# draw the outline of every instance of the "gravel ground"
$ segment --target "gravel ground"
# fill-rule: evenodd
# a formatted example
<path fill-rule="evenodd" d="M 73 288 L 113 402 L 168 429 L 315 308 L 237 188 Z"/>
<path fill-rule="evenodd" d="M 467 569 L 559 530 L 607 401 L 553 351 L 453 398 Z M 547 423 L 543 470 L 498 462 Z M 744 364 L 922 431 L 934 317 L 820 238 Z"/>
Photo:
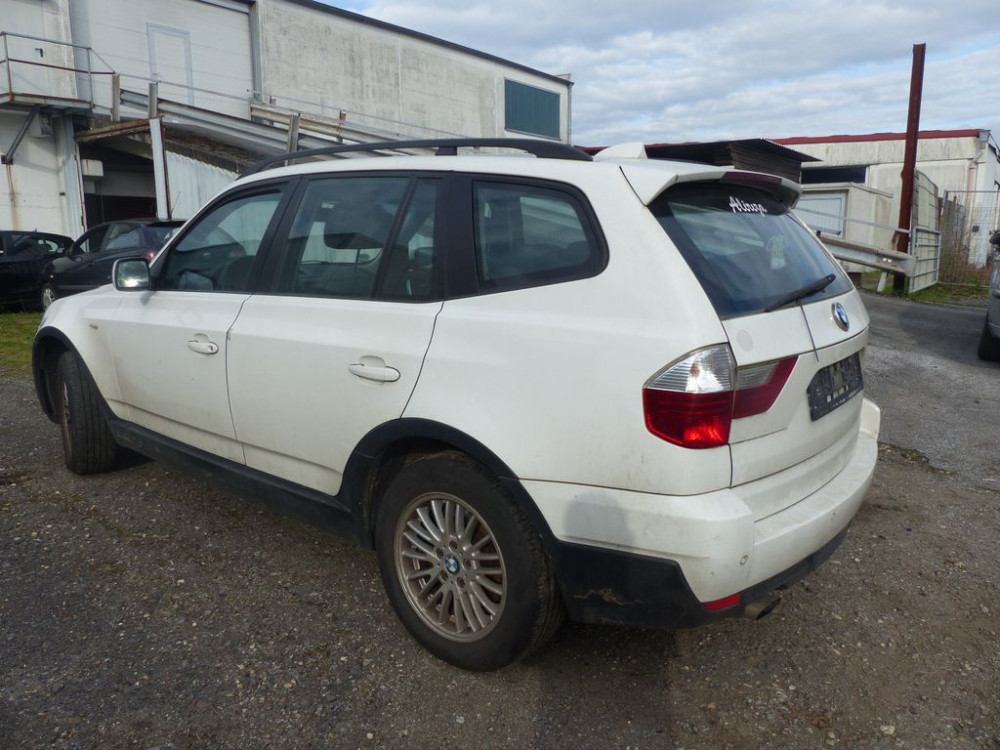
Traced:
<path fill-rule="evenodd" d="M 40 417 L 30 381 L 0 372 L 0 739 L 2 748 L 441 748 L 873 748 L 1000 747 L 1000 552 L 1000 495 L 989 480 L 996 468 L 968 462 L 943 471 L 934 457 L 966 452 L 957 437 L 924 452 L 920 435 L 936 433 L 932 423 L 906 433 L 906 417 L 893 415 L 896 386 L 911 383 L 914 364 L 878 303 L 869 303 L 877 324 L 869 354 L 870 390 L 879 390 L 888 428 L 908 437 L 898 448 L 883 444 L 877 477 L 844 545 L 825 566 L 787 593 L 778 612 L 758 623 L 735 619 L 693 631 L 657 632 L 570 624 L 534 659 L 491 674 L 468 674 L 439 662 L 417 646 L 398 623 L 382 591 L 373 554 L 149 462 L 83 480 L 62 469 L 57 428 Z M 996 394 L 1000 366 L 978 368 L 992 424 L 991 445 L 998 445 Z M 928 367 L 948 368 L 960 355 L 941 351 Z M 953 413 L 971 396 L 952 385 Z"/>

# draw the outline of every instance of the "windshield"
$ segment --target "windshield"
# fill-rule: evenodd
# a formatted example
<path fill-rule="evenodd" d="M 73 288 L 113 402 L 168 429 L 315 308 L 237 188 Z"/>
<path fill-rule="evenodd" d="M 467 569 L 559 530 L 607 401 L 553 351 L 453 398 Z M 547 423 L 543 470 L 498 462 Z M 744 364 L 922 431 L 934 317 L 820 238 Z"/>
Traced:
<path fill-rule="evenodd" d="M 677 246 L 697 277 L 720 317 L 724 318 L 754 314 L 799 300 L 796 293 L 813 288 L 817 290 L 800 298 L 803 303 L 843 294 L 853 286 L 837 261 L 828 255 L 816 237 L 796 219 L 782 203 L 765 191 L 751 187 L 721 182 L 682 184 L 665 191 L 649 208 Z M 830 274 L 835 278 L 828 283 L 822 283 Z"/>

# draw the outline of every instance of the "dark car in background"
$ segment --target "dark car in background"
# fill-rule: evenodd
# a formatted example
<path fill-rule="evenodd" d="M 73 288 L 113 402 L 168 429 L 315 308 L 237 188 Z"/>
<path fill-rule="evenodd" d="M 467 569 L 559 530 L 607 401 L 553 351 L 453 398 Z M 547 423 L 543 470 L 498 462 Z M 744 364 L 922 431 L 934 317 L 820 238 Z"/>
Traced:
<path fill-rule="evenodd" d="M 74 242 L 64 257 L 58 258 L 44 268 L 39 297 L 42 307 L 47 308 L 55 299 L 95 288 L 110 283 L 112 266 L 116 260 L 124 258 L 144 257 L 149 261 L 184 222 L 180 220 L 135 219 L 104 223 L 89 229 Z"/>
<path fill-rule="evenodd" d="M 1000 361 L 1000 231 L 996 231 L 990 238 L 992 270 L 988 298 L 987 314 L 983 326 L 978 347 L 978 356 L 984 361 Z"/>
<path fill-rule="evenodd" d="M 0 307 L 13 306 L 33 306 L 38 304 L 42 271 L 50 261 L 65 255 L 73 240 L 69 237 L 57 234 L 23 231 L 5 230 L 0 232 Z"/>

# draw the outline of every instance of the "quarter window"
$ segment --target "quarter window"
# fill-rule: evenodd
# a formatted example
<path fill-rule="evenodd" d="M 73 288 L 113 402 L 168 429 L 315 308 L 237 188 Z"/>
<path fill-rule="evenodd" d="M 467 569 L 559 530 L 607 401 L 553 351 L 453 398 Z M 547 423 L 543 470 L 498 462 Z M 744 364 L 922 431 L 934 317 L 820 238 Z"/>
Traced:
<path fill-rule="evenodd" d="M 275 190 L 236 198 L 215 207 L 189 230 L 170 248 L 157 284 L 158 289 L 200 291 L 246 291 L 251 267 L 281 199 L 281 191 Z"/>
<path fill-rule="evenodd" d="M 476 182 L 474 188 L 476 246 L 480 288 L 486 289 L 506 289 L 580 278 L 598 272 L 601 260 L 600 247 L 595 236 L 591 231 L 581 204 L 573 195 L 558 190 L 537 186 Z"/>

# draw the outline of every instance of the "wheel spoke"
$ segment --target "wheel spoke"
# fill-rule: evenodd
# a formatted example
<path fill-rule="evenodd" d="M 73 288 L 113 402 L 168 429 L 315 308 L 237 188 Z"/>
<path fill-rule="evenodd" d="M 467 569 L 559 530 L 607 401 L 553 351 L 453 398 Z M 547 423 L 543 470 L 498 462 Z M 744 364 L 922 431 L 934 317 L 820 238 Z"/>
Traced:
<path fill-rule="evenodd" d="M 466 608 L 465 597 L 464 592 L 458 591 L 453 604 L 454 621 L 455 631 L 460 634 L 464 632 L 467 628 L 471 626 Z"/>
<path fill-rule="evenodd" d="M 469 583 L 469 588 L 474 601 L 483 609 L 487 612 L 490 617 L 495 617 L 497 613 L 496 605 L 490 597 L 484 592 L 480 582 L 473 581 Z"/>
<path fill-rule="evenodd" d="M 419 551 L 423 553 L 424 557 L 429 560 L 436 560 L 436 556 L 433 549 L 427 545 L 416 535 L 409 533 L 405 533 L 404 537 L 410 544 L 414 548 L 411 552 Z M 403 555 L 412 556 L 414 555 L 408 555 L 404 550 Z"/>
<path fill-rule="evenodd" d="M 419 536 L 427 542 L 434 545 L 439 539 L 435 538 L 434 534 L 427 526 L 422 517 L 420 522 L 414 520 L 408 521 L 407 526 L 411 531 Z"/>
<path fill-rule="evenodd" d="M 496 583 L 492 579 L 477 575 L 475 578 L 475 583 L 489 591 L 498 597 L 502 596 L 504 592 L 502 585 Z"/>
<path fill-rule="evenodd" d="M 460 543 L 464 546 L 470 545 L 474 534 L 479 525 L 479 517 L 471 513 L 460 535 Z"/>
<path fill-rule="evenodd" d="M 444 594 L 439 608 L 437 621 L 439 625 L 446 625 L 451 618 L 451 612 L 453 605 L 454 596 L 450 587 L 444 588 Z"/>
<path fill-rule="evenodd" d="M 427 533 L 431 535 L 434 543 L 440 543 L 444 536 L 441 524 L 435 519 L 431 517 L 431 513 L 427 507 L 420 507 L 416 512 L 420 521 Z"/>
<path fill-rule="evenodd" d="M 469 590 L 467 594 L 470 607 L 475 615 L 476 621 L 480 628 L 485 628 L 491 620 L 491 614 L 484 607 L 480 598 L 470 585 Z"/>
<path fill-rule="evenodd" d="M 433 567 L 426 568 L 422 568 L 405 576 L 406 581 L 415 581 L 433 577 L 438 574 L 438 570 Z"/>
<path fill-rule="evenodd" d="M 481 538 L 472 545 L 469 551 L 474 554 L 480 551 L 484 547 L 493 541 L 492 536 L 486 535 Z"/>
<path fill-rule="evenodd" d="M 432 500 L 430 506 L 437 527 L 442 533 L 442 539 L 448 534 L 446 505 L 445 501 L 439 500 Z"/>
<path fill-rule="evenodd" d="M 418 600 L 425 600 L 423 606 L 427 609 L 433 609 L 435 605 L 438 601 L 446 596 L 448 592 L 445 586 L 441 585 L 436 585 L 431 581 L 418 595 Z"/>

